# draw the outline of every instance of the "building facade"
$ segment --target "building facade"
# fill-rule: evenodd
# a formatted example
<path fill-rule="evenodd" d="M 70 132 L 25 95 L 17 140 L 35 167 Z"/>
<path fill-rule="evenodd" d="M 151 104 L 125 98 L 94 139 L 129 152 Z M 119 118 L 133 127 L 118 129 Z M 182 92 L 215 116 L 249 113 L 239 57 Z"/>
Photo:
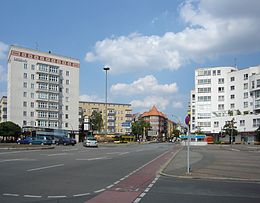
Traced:
<path fill-rule="evenodd" d="M 243 141 L 251 141 L 254 139 L 255 131 L 260 125 L 260 66 L 257 66 L 239 70 L 239 69 L 232 67 L 224 67 L 202 68 L 195 70 L 195 89 L 191 91 L 190 103 L 191 117 L 190 127 L 191 132 L 200 131 L 209 134 L 218 134 L 226 123 L 234 119 L 239 135 L 236 139 Z"/>
<path fill-rule="evenodd" d="M 107 104 L 107 116 L 106 113 L 106 103 L 98 102 L 90 102 L 80 101 L 79 104 L 81 121 L 85 120 L 84 130 L 91 130 L 90 122 L 89 119 L 92 114 L 93 110 L 101 113 L 103 121 L 103 128 L 100 133 L 105 133 L 105 127 L 107 124 L 107 133 L 110 134 L 129 134 L 131 133 L 132 111 L 131 106 L 130 104 L 108 103 Z"/>
<path fill-rule="evenodd" d="M 141 116 L 142 119 L 144 119 L 144 121 L 149 122 L 151 127 L 150 131 L 154 133 L 149 134 L 154 138 L 150 138 L 152 139 L 157 139 L 161 141 L 165 141 L 167 137 L 168 129 L 168 125 L 167 127 L 168 121 L 167 117 L 154 106 L 147 112 L 144 112 Z"/>
<path fill-rule="evenodd" d="M 7 116 L 7 120 L 14 122 L 24 128 L 63 129 L 61 130 L 73 131 L 78 130 L 78 118 L 79 96 L 79 70 L 80 64 L 79 60 L 54 54 L 16 46 L 11 46 L 9 51 L 8 60 L 8 75 Z"/>
<path fill-rule="evenodd" d="M 1 100 L 0 101 L 0 123 L 2 122 L 6 122 L 7 120 L 7 98 L 6 96 L 2 96 Z"/>

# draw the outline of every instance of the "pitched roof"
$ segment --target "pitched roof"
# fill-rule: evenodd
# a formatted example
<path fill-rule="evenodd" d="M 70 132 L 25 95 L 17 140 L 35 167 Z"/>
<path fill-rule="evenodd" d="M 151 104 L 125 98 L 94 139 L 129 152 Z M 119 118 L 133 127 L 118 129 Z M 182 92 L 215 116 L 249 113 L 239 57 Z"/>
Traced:
<path fill-rule="evenodd" d="M 155 105 L 151 108 L 151 110 L 147 112 L 144 112 L 141 117 L 156 116 L 160 116 L 166 118 L 167 118 L 166 115 L 159 111 L 158 110 Z"/>

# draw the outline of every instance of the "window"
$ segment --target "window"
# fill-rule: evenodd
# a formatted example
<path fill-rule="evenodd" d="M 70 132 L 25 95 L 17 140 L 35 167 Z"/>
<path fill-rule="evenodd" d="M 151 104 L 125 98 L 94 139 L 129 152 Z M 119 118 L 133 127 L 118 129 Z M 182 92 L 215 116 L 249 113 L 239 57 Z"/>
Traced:
<path fill-rule="evenodd" d="M 31 98 L 34 98 L 34 93 L 31 93 Z"/>
<path fill-rule="evenodd" d="M 251 84 L 253 90 L 255 87 L 255 81 L 252 81 Z"/>
<path fill-rule="evenodd" d="M 256 82 L 256 87 L 259 88 L 260 86 L 260 80 L 259 78 Z"/>
<path fill-rule="evenodd" d="M 218 91 L 219 93 L 224 92 L 224 87 L 218 87 Z"/>
<path fill-rule="evenodd" d="M 245 120 L 240 120 L 240 126 L 245 126 Z"/>
<path fill-rule="evenodd" d="M 39 89 L 43 90 L 47 90 L 48 89 L 48 85 L 45 83 L 39 83 Z"/>
<path fill-rule="evenodd" d="M 224 110 L 224 104 L 218 104 L 218 110 Z"/>
<path fill-rule="evenodd" d="M 66 88 L 66 93 L 69 93 L 69 88 Z"/>
<path fill-rule="evenodd" d="M 224 78 L 219 78 L 218 80 L 218 84 L 224 84 Z"/>
<path fill-rule="evenodd" d="M 65 114 L 65 118 L 68 119 L 68 114 Z"/>
<path fill-rule="evenodd" d="M 210 93 L 211 92 L 211 88 L 209 87 L 207 88 L 198 88 L 198 93 Z"/>
<path fill-rule="evenodd" d="M 34 89 L 34 83 L 31 83 L 31 89 Z"/>
<path fill-rule="evenodd" d="M 198 85 L 209 84 L 211 84 L 211 79 L 199 79 L 198 81 Z"/>
<path fill-rule="evenodd" d="M 248 80 L 248 74 L 244 74 L 244 80 Z"/>
<path fill-rule="evenodd" d="M 68 105 L 66 105 L 65 108 L 65 110 L 68 110 Z"/>
<path fill-rule="evenodd" d="M 65 123 L 65 127 L 68 127 L 68 123 Z"/>
<path fill-rule="evenodd" d="M 39 80 L 43 80 L 47 81 L 48 79 L 48 75 L 40 73 L 39 76 Z"/>
<path fill-rule="evenodd" d="M 50 75 L 50 81 L 53 82 L 58 82 L 59 81 L 59 77 L 58 76 Z"/>
<path fill-rule="evenodd" d="M 48 66 L 44 64 L 38 64 L 39 70 L 44 72 L 48 72 Z"/>
<path fill-rule="evenodd" d="M 244 90 L 247 89 L 248 89 L 248 83 L 244 83 Z"/>
<path fill-rule="evenodd" d="M 34 80 L 35 78 L 34 74 L 31 74 L 31 80 Z"/>
<path fill-rule="evenodd" d="M 38 113 L 38 117 L 43 118 L 47 118 L 47 112 L 43 111 L 39 111 Z"/>
<path fill-rule="evenodd" d="M 23 116 L 27 117 L 25 116 L 27 116 L 27 111 L 23 111 Z"/>
<path fill-rule="evenodd" d="M 248 106 L 248 102 L 244 102 L 244 108 L 247 108 Z"/>
<path fill-rule="evenodd" d="M 224 101 L 224 97 L 225 96 L 222 95 L 218 96 L 218 101 Z"/>
<path fill-rule="evenodd" d="M 46 109 L 47 107 L 47 103 L 45 102 L 39 102 L 38 107 L 41 108 Z"/>
<path fill-rule="evenodd" d="M 59 88 L 59 86 L 58 85 L 50 84 L 49 86 L 49 90 L 56 92 L 58 92 Z"/>
<path fill-rule="evenodd" d="M 69 80 L 66 80 L 66 84 L 69 85 Z"/>
<path fill-rule="evenodd" d="M 24 88 L 27 88 L 27 82 L 24 82 L 23 85 Z"/>
<path fill-rule="evenodd" d="M 48 99 L 48 94 L 44 93 L 39 93 L 38 96 L 39 99 Z"/>
<path fill-rule="evenodd" d="M 31 107 L 34 108 L 34 102 L 31 102 Z"/>
<path fill-rule="evenodd" d="M 49 106 L 50 109 L 56 109 L 57 111 L 58 107 L 58 104 L 54 103 L 50 103 Z"/>
<path fill-rule="evenodd" d="M 26 126 L 27 125 L 27 121 L 23 120 L 23 126 Z"/>
<path fill-rule="evenodd" d="M 256 100 L 255 103 L 255 107 L 256 109 L 260 108 L 260 100 Z"/>
<path fill-rule="evenodd" d="M 255 98 L 259 98 L 260 96 L 260 90 L 256 91 L 255 92 Z"/>
<path fill-rule="evenodd" d="M 25 100 L 23 103 L 23 107 L 27 107 L 27 102 Z"/>
<path fill-rule="evenodd" d="M 58 95 L 56 94 L 49 94 L 49 99 L 52 100 L 56 100 L 57 102 L 58 98 Z"/>
<path fill-rule="evenodd" d="M 35 65 L 31 65 L 31 70 L 35 70 Z"/>
<path fill-rule="evenodd" d="M 27 73 L 24 73 L 24 79 L 27 79 L 28 76 Z"/>
<path fill-rule="evenodd" d="M 221 70 L 217 70 L 217 75 L 221 75 Z"/>
<path fill-rule="evenodd" d="M 231 103 L 230 106 L 231 109 L 234 109 L 235 108 L 235 104 L 233 103 Z"/>
<path fill-rule="evenodd" d="M 47 122 L 43 120 L 39 120 L 38 122 L 38 126 L 41 127 L 46 127 L 47 126 Z"/>
<path fill-rule="evenodd" d="M 235 95 L 230 95 L 231 100 L 232 99 L 235 99 Z"/>
<path fill-rule="evenodd" d="M 211 70 L 199 70 L 198 72 L 198 76 L 210 76 L 211 74 Z"/>
<path fill-rule="evenodd" d="M 27 69 L 27 64 L 25 62 L 24 67 L 24 69 Z"/>
<path fill-rule="evenodd" d="M 31 117 L 34 117 L 34 112 L 31 112 Z"/>
<path fill-rule="evenodd" d="M 235 86 L 230 86 L 230 90 L 232 91 L 235 90 Z"/>
<path fill-rule="evenodd" d="M 216 70 L 213 70 L 213 76 L 216 76 Z"/>
<path fill-rule="evenodd" d="M 23 92 L 23 97 L 27 97 L 27 92 Z"/>
<path fill-rule="evenodd" d="M 214 127 L 216 127 L 214 128 L 219 127 L 219 122 L 218 121 L 214 121 Z"/>
<path fill-rule="evenodd" d="M 66 76 L 69 76 L 70 75 L 69 71 L 66 71 Z"/>
<path fill-rule="evenodd" d="M 231 83 L 233 81 L 235 81 L 235 77 L 231 77 L 230 79 Z"/>
<path fill-rule="evenodd" d="M 58 73 L 58 67 L 56 66 L 50 66 L 49 70 L 51 74 L 52 73 Z"/>
<path fill-rule="evenodd" d="M 253 127 L 259 127 L 260 125 L 260 118 L 256 118 L 258 119 L 253 119 Z"/>
<path fill-rule="evenodd" d="M 244 92 L 244 99 L 248 98 L 248 92 Z"/>

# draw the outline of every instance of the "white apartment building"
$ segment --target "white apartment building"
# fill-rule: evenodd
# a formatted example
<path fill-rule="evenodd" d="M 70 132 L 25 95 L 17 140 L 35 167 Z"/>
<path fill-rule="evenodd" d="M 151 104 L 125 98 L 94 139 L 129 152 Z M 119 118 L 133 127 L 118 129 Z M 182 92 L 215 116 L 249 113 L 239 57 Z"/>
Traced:
<path fill-rule="evenodd" d="M 42 52 L 37 50 L 33 50 L 16 46 L 11 46 L 9 51 L 8 60 L 8 84 L 7 107 L 8 111 L 7 116 L 7 120 L 14 122 L 24 128 L 60 129 L 61 130 L 74 131 L 78 131 L 78 119 L 79 97 L 79 70 L 80 64 L 79 60 L 54 54 Z"/>
<path fill-rule="evenodd" d="M 239 69 L 232 67 L 224 67 L 200 68 L 195 71 L 195 89 L 191 91 L 191 99 L 190 103 L 191 111 L 191 121 L 190 128 L 192 133 L 199 130 L 208 134 L 218 134 L 221 130 L 227 121 L 231 121 L 234 117 L 236 123 L 235 124 L 239 133 L 238 139 L 240 138 L 249 141 L 253 141 L 256 129 L 260 126 L 260 66 L 257 66 L 239 70 Z"/>

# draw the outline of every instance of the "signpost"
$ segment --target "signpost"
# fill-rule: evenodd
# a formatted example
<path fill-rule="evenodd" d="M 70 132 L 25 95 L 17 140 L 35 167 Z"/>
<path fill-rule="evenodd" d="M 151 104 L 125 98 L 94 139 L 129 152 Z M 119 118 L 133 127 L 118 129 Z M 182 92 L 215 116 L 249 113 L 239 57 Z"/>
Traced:
<path fill-rule="evenodd" d="M 190 120 L 190 115 L 188 114 L 185 119 L 185 122 L 188 127 L 187 134 L 188 141 L 187 148 L 187 174 L 190 174 L 190 139 L 189 130 L 190 132 L 189 128 Z"/>

